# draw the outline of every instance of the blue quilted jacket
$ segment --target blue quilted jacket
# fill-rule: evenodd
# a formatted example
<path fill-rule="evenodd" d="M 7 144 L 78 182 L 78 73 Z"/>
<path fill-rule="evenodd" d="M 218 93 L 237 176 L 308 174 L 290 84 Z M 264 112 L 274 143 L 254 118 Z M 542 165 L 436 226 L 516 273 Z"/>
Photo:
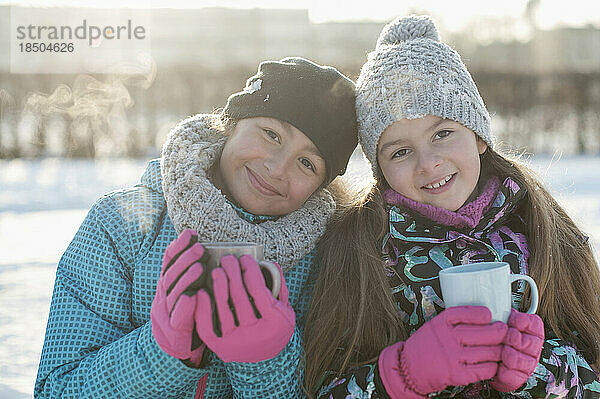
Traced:
<path fill-rule="evenodd" d="M 256 363 L 225 363 L 212 354 L 207 367 L 199 369 L 190 368 L 162 351 L 155 341 L 151 331 L 150 310 L 160 272 L 164 250 L 177 234 L 168 215 L 162 190 L 159 159 L 150 162 L 139 184 L 131 188 L 110 193 L 100 198 L 92 207 L 58 265 L 48 324 L 34 391 L 35 398 L 194 398 L 201 379 L 207 376 L 204 398 L 290 398 L 301 397 L 301 328 L 297 327 L 288 345 L 275 358 Z M 290 302 L 296 312 L 299 326 L 309 298 L 304 291 L 314 252 L 309 252 L 285 277 L 290 293 Z"/>

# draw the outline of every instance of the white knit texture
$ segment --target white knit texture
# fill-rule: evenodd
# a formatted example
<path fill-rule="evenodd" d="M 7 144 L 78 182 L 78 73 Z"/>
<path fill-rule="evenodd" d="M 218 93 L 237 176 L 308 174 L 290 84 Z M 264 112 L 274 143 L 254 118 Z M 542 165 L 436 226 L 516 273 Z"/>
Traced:
<path fill-rule="evenodd" d="M 371 163 L 373 171 L 378 176 L 376 153 L 378 142 L 382 133 L 388 126 L 401 119 L 414 119 L 430 115 L 438 116 L 458 122 L 472 130 L 486 142 L 491 148 L 495 142 L 490 129 L 490 116 L 472 78 L 462 61 L 458 53 L 440 41 L 433 21 L 427 17 L 407 17 L 391 21 L 382 31 L 376 49 L 368 55 L 368 60 L 363 66 L 357 82 L 356 106 L 360 144 L 366 156 Z"/>

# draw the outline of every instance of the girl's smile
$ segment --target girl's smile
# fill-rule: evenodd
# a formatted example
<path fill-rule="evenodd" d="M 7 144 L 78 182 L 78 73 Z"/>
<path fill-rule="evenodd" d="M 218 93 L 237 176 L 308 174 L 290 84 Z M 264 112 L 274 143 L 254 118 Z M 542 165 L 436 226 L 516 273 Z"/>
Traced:
<path fill-rule="evenodd" d="M 325 161 L 314 143 L 301 131 L 291 124 L 267 117 L 254 117 L 240 120 L 231 131 L 222 152 L 214 183 L 244 209 L 254 214 L 275 216 L 287 214 L 301 207 L 304 203 L 323 183 L 327 174 Z"/>
<path fill-rule="evenodd" d="M 439 180 L 434 182 L 423 186 L 422 189 L 426 190 L 430 193 L 435 193 L 435 194 L 444 192 L 448 190 L 452 185 L 454 181 L 454 177 L 456 176 L 456 173 L 450 174 Z"/>
<path fill-rule="evenodd" d="M 276 188 L 269 184 L 248 166 L 245 166 L 250 184 L 260 193 L 266 196 L 279 196 L 286 197 L 279 192 Z"/>
<path fill-rule="evenodd" d="M 402 119 L 388 126 L 382 134 L 378 145 L 377 160 L 383 175 L 391 188 L 408 198 L 421 203 L 432 205 L 452 211 L 459 209 L 467 200 L 476 188 L 480 172 L 480 162 L 479 155 L 486 151 L 487 145 L 469 129 L 457 122 L 429 115 L 418 119 Z"/>

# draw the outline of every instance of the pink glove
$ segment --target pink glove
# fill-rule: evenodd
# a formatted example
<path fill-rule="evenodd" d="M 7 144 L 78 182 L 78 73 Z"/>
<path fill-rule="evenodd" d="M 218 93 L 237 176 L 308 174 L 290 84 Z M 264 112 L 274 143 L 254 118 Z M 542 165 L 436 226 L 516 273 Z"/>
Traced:
<path fill-rule="evenodd" d="M 203 289 L 197 293 L 196 327 L 199 336 L 214 353 L 225 362 L 256 362 L 272 358 L 281 352 L 292 336 L 295 324 L 295 313 L 288 301 L 288 290 L 281 272 L 281 287 L 278 299 L 274 298 L 267 287 L 259 266 L 255 259 L 248 255 L 243 255 L 239 261 L 233 256 L 225 256 L 221 258 L 221 268 L 216 268 L 212 271 L 213 289 L 221 332 L 218 336 L 214 329 L 210 296 Z M 229 305 L 231 299 L 235 316 Z"/>
<path fill-rule="evenodd" d="M 383 350 L 379 359 L 379 368 L 380 376 L 388 394 L 393 398 L 400 397 L 423 397 L 430 393 L 441 391 L 448 386 L 467 385 L 471 383 L 492 378 L 497 372 L 502 350 L 502 343 L 507 331 L 507 324 L 500 322 L 491 323 L 491 313 L 486 307 L 476 306 L 462 306 L 447 309 L 421 326 L 405 343 L 400 342 Z"/>
<path fill-rule="evenodd" d="M 491 386 L 496 390 L 502 392 L 510 392 L 515 390 L 525 383 L 533 373 L 538 363 L 545 338 L 544 328 L 544 324 L 541 318 L 534 314 L 521 313 L 513 309 L 507 323 L 509 328 L 504 341 L 504 345 L 502 353 L 502 360 L 497 373 L 494 377 Z"/>
<path fill-rule="evenodd" d="M 198 365 L 201 360 L 205 345 L 201 344 L 198 348 L 192 351 L 192 338 L 194 331 L 194 315 L 197 300 L 196 296 L 182 295 L 186 288 L 200 277 L 203 271 L 202 265 L 198 262 L 205 250 L 197 241 L 197 233 L 192 230 L 186 230 L 168 246 L 163 257 L 162 272 L 157 284 L 157 288 L 151 310 L 152 333 L 156 341 L 163 351 L 172 356 L 184 360 L 188 360 L 194 365 Z"/>
<path fill-rule="evenodd" d="M 413 399 L 426 397 L 415 392 L 408 386 L 405 379 L 400 373 L 400 356 L 406 342 L 400 341 L 395 344 L 387 347 L 380 354 L 378 362 L 379 373 L 385 389 L 391 399 L 400 398 Z"/>

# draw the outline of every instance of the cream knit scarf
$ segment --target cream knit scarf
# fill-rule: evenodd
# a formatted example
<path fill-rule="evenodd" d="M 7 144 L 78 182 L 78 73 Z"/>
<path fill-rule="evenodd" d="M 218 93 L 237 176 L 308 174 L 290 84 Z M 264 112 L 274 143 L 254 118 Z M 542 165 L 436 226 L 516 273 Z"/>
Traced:
<path fill-rule="evenodd" d="M 221 132 L 210 127 L 216 116 L 209 114 L 199 114 L 181 121 L 170 133 L 162 150 L 161 168 L 163 189 L 169 215 L 178 234 L 188 228 L 198 231 L 200 241 L 237 241 L 256 242 L 264 245 L 265 259 L 278 262 L 285 272 L 295 266 L 315 245 L 320 236 L 324 233 L 327 221 L 335 209 L 335 203 L 330 193 L 326 189 L 319 190 L 312 195 L 301 208 L 276 220 L 253 224 L 241 218 L 228 202 L 222 192 L 212 184 L 207 177 L 207 171 L 219 158 L 226 139 Z"/>

